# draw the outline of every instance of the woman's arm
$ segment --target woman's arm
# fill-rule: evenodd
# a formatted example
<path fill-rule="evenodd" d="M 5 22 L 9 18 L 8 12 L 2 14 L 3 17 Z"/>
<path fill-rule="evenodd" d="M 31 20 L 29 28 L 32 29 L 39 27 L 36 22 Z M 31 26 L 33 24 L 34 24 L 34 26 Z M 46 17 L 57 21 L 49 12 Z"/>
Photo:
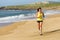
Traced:
<path fill-rule="evenodd" d="M 42 12 L 43 13 L 43 17 L 45 17 L 44 13 Z"/>
<path fill-rule="evenodd" d="M 37 15 L 38 15 L 36 11 L 36 17 L 37 19 Z"/>
<path fill-rule="evenodd" d="M 40 18 L 38 15 L 38 13 L 36 13 L 36 18 Z"/>

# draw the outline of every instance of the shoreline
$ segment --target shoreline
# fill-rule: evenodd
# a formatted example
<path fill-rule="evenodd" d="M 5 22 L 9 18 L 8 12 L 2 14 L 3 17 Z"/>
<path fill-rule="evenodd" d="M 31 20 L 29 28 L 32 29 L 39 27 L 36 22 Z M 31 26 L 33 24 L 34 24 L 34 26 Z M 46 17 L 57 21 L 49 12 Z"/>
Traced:
<path fill-rule="evenodd" d="M 4 26 L 7 26 L 14 23 L 12 22 L 10 23 L 0 23 L 0 28 Z"/>
<path fill-rule="evenodd" d="M 36 18 L 32 19 L 22 20 L 13 22 L 3 23 L 0 24 L 1 26 L 0 27 L 3 27 L 11 25 L 15 23 L 17 23 L 29 21 L 36 21 Z M 52 18 L 56 17 L 54 18 L 59 17 L 60 17 L 60 16 L 59 12 L 58 14 L 46 15 L 44 16 L 47 16 L 43 19 L 48 19 Z M 54 17 L 52 17 L 52 16 L 53 16 Z"/>
<path fill-rule="evenodd" d="M 33 21 L 37 19 L 35 18 L 31 19 L 27 19 L 18 21 L 12 22 L 10 22 L 0 23 L 0 28 L 6 26 L 16 23 L 27 21 Z M 44 19 L 50 18 L 54 18 L 51 16 L 57 17 L 59 17 L 60 14 L 59 13 L 57 14 L 45 15 L 45 18 Z M 57 15 L 58 15 L 59 16 L 57 16 Z"/>

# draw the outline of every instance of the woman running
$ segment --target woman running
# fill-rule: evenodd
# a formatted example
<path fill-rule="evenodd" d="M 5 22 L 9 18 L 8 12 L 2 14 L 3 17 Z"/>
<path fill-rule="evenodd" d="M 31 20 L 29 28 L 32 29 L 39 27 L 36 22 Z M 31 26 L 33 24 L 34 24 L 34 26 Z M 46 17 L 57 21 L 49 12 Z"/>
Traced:
<path fill-rule="evenodd" d="M 44 13 L 43 13 L 41 8 L 38 8 L 37 11 L 36 15 L 37 19 L 38 27 L 40 34 L 41 36 L 42 34 L 42 28 L 44 16 Z"/>

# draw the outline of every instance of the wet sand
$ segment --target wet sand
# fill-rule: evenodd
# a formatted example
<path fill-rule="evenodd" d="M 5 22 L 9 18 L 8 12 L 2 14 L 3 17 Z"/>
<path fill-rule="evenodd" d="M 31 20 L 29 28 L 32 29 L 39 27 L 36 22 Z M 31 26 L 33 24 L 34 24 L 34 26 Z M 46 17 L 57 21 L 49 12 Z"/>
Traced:
<path fill-rule="evenodd" d="M 19 22 L 16 22 L 12 24 L 5 26 L 1 28 L 0 29 L 0 40 L 60 40 L 60 14 L 56 14 L 54 15 L 49 15 L 48 17 L 44 19 L 43 28 L 43 33 L 42 37 L 39 33 L 36 20 L 32 20 Z"/>

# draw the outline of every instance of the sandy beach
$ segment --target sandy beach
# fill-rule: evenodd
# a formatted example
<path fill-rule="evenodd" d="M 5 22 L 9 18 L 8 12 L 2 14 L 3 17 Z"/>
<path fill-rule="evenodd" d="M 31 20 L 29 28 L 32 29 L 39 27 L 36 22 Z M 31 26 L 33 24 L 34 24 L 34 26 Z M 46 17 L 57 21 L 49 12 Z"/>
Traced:
<path fill-rule="evenodd" d="M 43 27 L 43 33 L 42 37 L 39 33 L 36 20 L 32 20 L 19 22 L 16 22 L 12 24 L 8 25 L 5 26 L 0 28 L 0 40 L 60 40 L 60 14 L 53 14 L 55 15 L 51 15 L 47 16 L 44 20 Z"/>

